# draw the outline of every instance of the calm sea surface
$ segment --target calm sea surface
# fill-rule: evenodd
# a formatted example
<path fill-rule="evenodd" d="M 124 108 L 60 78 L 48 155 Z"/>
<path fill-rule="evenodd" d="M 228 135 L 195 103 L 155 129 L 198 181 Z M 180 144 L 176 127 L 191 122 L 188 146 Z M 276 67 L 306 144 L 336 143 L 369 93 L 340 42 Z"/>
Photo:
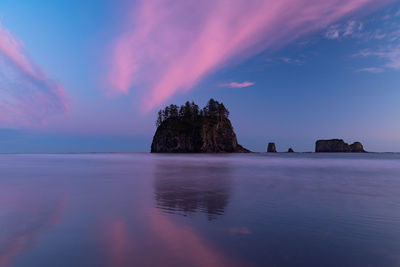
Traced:
<path fill-rule="evenodd" d="M 0 155 L 0 266 L 217 266 L 400 266 L 400 154 L 366 154 L 360 155 L 338 154 L 291 154 L 201 155 L 157 155 L 136 153 L 131 154 Z"/>

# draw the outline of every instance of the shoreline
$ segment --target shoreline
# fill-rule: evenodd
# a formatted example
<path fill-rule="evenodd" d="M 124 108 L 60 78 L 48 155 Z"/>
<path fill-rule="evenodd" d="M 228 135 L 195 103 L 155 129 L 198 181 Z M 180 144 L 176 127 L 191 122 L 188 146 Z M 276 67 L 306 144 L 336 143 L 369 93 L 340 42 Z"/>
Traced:
<path fill-rule="evenodd" d="M 78 155 L 83 154 L 81 155 L 88 154 L 140 154 L 163 155 L 231 155 L 254 154 L 279 155 L 297 155 L 301 154 L 314 155 L 357 155 L 380 154 L 400 154 L 400 152 L 340 152 L 282 152 L 260 152 L 238 153 L 163 153 L 141 152 L 37 152 L 33 153 L 29 152 L 0 152 L 0 155 Z"/>

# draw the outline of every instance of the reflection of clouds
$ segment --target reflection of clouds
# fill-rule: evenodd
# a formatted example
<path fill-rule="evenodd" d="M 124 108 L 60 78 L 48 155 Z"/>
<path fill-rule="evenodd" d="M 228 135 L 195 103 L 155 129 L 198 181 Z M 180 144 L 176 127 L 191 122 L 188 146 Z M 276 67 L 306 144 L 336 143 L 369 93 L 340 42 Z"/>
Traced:
<path fill-rule="evenodd" d="M 17 256 L 35 246 L 38 239 L 43 233 L 57 225 L 60 221 L 66 202 L 66 197 L 49 198 L 41 196 L 32 197 L 26 192 L 8 192 L 1 192 L 0 203 L 1 208 L 7 212 L 5 219 L 0 221 L 0 266 L 9 266 Z"/>
<path fill-rule="evenodd" d="M 109 262 L 110 260 L 109 266 L 117 267 L 121 266 L 132 266 L 133 262 L 133 257 L 132 251 L 134 250 L 133 243 L 130 237 L 128 230 L 128 226 L 124 220 L 120 219 L 112 222 L 108 227 L 106 234 L 107 251 L 109 252 Z"/>
<path fill-rule="evenodd" d="M 166 216 L 154 212 L 149 214 L 150 221 L 150 225 L 157 239 L 157 243 L 161 244 L 165 248 L 163 257 L 170 258 L 177 262 L 179 266 L 235 266 L 234 262 L 230 259 L 226 257 L 220 252 L 211 246 L 196 233 L 194 229 L 186 225 L 181 225 L 174 222 Z M 166 261 L 165 265 L 169 265 Z"/>
<path fill-rule="evenodd" d="M 180 222 L 173 221 L 168 215 L 160 214 L 157 209 L 149 208 L 144 205 L 139 213 L 135 213 L 136 218 L 140 218 L 141 223 L 139 232 L 133 228 L 135 223 L 126 217 L 122 217 L 112 218 L 107 222 L 103 231 L 105 239 L 103 240 L 106 253 L 106 266 L 114 267 L 135 266 L 233 266 L 241 265 L 235 261 L 235 260 L 222 252 L 208 240 L 192 227 Z"/>
<path fill-rule="evenodd" d="M 189 161 L 184 164 L 177 163 L 172 161 L 168 161 L 158 164 L 155 174 L 155 195 L 157 207 L 169 213 L 176 213 L 186 215 L 200 211 L 208 214 L 210 219 L 214 219 L 216 215 L 222 215 L 228 203 L 231 189 L 230 167 L 223 163 L 215 164 L 208 162 L 198 164 L 194 161 Z"/>

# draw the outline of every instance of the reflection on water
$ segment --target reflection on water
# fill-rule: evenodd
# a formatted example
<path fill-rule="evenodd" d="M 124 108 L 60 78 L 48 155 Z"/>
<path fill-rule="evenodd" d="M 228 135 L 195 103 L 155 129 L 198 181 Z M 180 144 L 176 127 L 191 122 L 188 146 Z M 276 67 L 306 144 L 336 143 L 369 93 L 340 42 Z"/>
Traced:
<path fill-rule="evenodd" d="M 300 154 L 192 155 L 107 154 L 88 155 L 0 155 L 0 266 L 97 266 L 311 266 L 400 266 L 400 154 L 330 155 Z"/>
<path fill-rule="evenodd" d="M 175 161 L 164 161 L 156 164 L 154 188 L 157 207 L 167 212 L 179 214 L 186 216 L 196 212 L 202 212 L 208 214 L 208 219 L 214 219 L 218 215 L 222 215 L 228 203 L 231 189 L 232 177 L 230 177 L 231 173 L 231 167 L 226 163 L 199 162 L 193 161 L 186 162 L 186 164 L 181 164 Z"/>
<path fill-rule="evenodd" d="M 12 188 L 0 188 L 0 205 L 1 209 L 0 222 L 0 266 L 10 266 L 14 259 L 34 247 L 39 240 L 41 235 L 54 228 L 60 221 L 66 202 L 65 196 L 59 195 L 38 195 L 36 189 L 25 188 L 23 190 Z"/>

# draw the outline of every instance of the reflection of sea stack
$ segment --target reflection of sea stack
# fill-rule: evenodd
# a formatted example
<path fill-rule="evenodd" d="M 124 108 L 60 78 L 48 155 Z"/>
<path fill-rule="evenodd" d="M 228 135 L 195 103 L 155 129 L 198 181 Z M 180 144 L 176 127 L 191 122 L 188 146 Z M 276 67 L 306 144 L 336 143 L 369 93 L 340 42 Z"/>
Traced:
<path fill-rule="evenodd" d="M 325 152 L 340 152 L 344 153 L 349 152 L 357 153 L 366 152 L 363 147 L 363 145 L 359 142 L 355 142 L 351 145 L 350 145 L 346 143 L 341 139 L 332 139 L 330 140 L 318 140 L 316 143 L 316 147 L 315 152 L 320 152 L 318 153 Z"/>
<path fill-rule="evenodd" d="M 237 139 L 230 121 L 228 118 L 229 112 L 222 103 L 211 99 L 206 106 L 201 111 L 196 104 L 187 102 L 179 108 L 175 105 L 171 105 L 159 112 L 157 123 L 158 127 L 154 136 L 151 148 L 151 152 L 160 153 L 197 153 L 201 152 L 206 153 L 226 152 L 230 153 L 237 152 L 250 152 L 237 143 Z"/>
<path fill-rule="evenodd" d="M 209 219 L 215 219 L 217 215 L 222 215 L 229 201 L 231 186 L 230 167 L 220 163 L 210 163 L 209 161 L 202 163 L 196 160 L 189 160 L 184 163 L 177 163 L 173 161 L 166 161 L 157 165 L 154 187 L 157 207 L 169 213 L 174 213 L 186 216 L 198 212 L 207 213 Z"/>
<path fill-rule="evenodd" d="M 276 147 L 275 143 L 271 142 L 268 144 L 267 152 L 272 153 L 276 153 L 277 151 L 276 152 Z"/>

